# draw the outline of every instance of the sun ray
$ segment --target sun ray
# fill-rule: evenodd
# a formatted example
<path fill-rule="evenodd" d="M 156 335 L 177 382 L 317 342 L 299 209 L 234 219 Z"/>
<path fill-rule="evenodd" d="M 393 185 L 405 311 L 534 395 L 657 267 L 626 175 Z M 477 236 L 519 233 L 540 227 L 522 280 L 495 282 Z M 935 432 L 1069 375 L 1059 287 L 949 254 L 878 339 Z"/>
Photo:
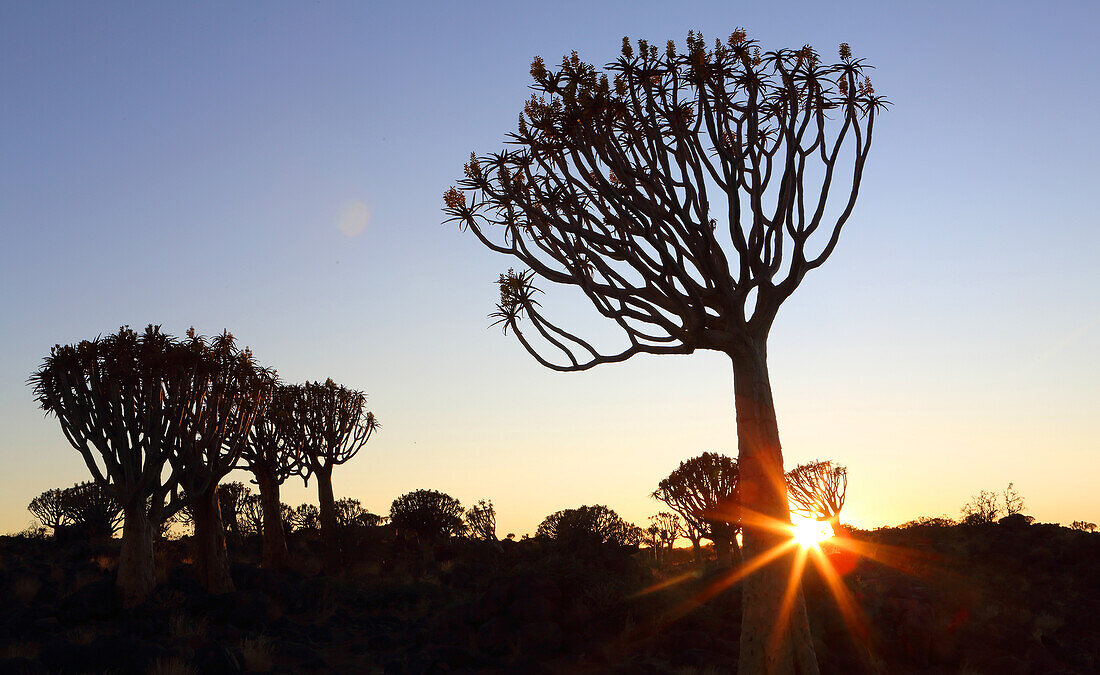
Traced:
<path fill-rule="evenodd" d="M 669 613 L 669 620 L 673 621 L 682 617 L 728 588 L 732 586 L 762 567 L 768 564 L 788 551 L 794 546 L 793 540 L 789 540 L 783 544 L 774 547 L 762 553 L 729 572 L 687 600 L 681 603 Z"/>
<path fill-rule="evenodd" d="M 773 653 L 777 653 L 786 636 L 787 628 L 792 610 L 801 587 L 801 581 L 806 562 L 811 549 L 800 545 L 795 551 L 795 557 L 781 603 L 780 610 L 772 633 L 769 639 L 768 649 Z"/>

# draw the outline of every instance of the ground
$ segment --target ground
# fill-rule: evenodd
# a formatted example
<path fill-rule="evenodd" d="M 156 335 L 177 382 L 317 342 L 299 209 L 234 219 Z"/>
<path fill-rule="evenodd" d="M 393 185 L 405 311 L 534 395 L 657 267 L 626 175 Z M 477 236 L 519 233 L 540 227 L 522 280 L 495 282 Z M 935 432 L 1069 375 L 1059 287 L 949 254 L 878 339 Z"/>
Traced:
<path fill-rule="evenodd" d="M 676 550 L 659 566 L 646 551 L 600 547 L 571 551 L 537 540 L 491 544 L 455 540 L 429 548 L 396 542 L 387 528 L 364 528 L 345 536 L 345 570 L 337 576 L 321 576 L 316 536 L 295 536 L 296 571 L 272 572 L 258 568 L 259 542 L 251 539 L 231 548 L 236 593 L 208 596 L 194 583 L 185 540 L 158 543 L 159 586 L 151 601 L 132 611 L 123 611 L 112 592 L 118 542 L 65 544 L 25 537 L 0 538 L 0 673 L 216 673 L 220 672 L 357 673 L 512 672 L 537 673 L 732 673 L 737 662 L 740 601 L 736 584 L 716 593 L 728 571 L 693 565 L 688 550 Z M 1051 525 L 994 526 L 917 526 L 851 533 L 856 547 L 878 560 L 854 556 L 826 543 L 824 550 L 856 609 L 842 612 L 824 574 L 809 564 L 804 583 L 810 620 L 823 673 L 1092 673 L 1100 669 L 1100 536 Z"/>

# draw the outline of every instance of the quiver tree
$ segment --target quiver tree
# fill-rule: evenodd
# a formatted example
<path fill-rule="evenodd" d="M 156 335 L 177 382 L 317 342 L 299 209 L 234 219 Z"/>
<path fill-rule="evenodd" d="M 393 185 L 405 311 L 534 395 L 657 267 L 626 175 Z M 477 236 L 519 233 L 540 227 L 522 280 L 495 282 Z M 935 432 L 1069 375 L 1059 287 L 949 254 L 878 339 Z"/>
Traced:
<path fill-rule="evenodd" d="M 45 527 L 50 529 L 54 536 L 57 536 L 59 528 L 69 522 L 65 506 L 65 491 L 59 488 L 55 488 L 46 491 L 31 500 L 27 508 Z"/>
<path fill-rule="evenodd" d="M 195 563 L 200 582 L 211 593 L 230 592 L 234 587 L 230 576 L 218 486 L 222 478 L 235 467 L 248 438 L 254 417 L 266 402 L 274 382 L 274 374 L 256 364 L 249 349 L 239 350 L 232 335 L 226 331 L 211 338 L 199 337 L 192 328 L 173 351 L 171 366 L 175 375 L 165 393 L 165 406 L 172 411 L 171 438 L 175 448 L 169 459 L 186 494 L 194 525 Z"/>
<path fill-rule="evenodd" d="M 683 534 L 683 525 L 678 514 L 666 512 L 661 512 L 649 518 L 652 527 L 656 527 L 657 542 L 662 549 L 671 552 L 677 539 Z"/>
<path fill-rule="evenodd" d="M 248 440 L 241 453 L 241 465 L 252 473 L 259 490 L 259 498 L 262 509 L 262 535 L 263 547 L 262 560 L 265 567 L 276 569 L 285 567 L 289 562 L 284 523 L 280 512 L 281 486 L 291 475 L 300 475 L 305 472 L 304 455 L 294 451 L 287 443 L 288 429 L 293 429 L 293 415 L 296 389 L 286 385 L 276 385 L 273 389 L 267 404 L 255 417 Z"/>
<path fill-rule="evenodd" d="M 602 505 L 583 505 L 577 508 L 561 510 L 546 517 L 537 529 L 536 536 L 556 541 L 571 549 L 584 549 L 603 544 L 621 547 L 634 546 L 638 544 L 641 530 L 621 518 L 614 510 Z"/>
<path fill-rule="evenodd" d="M 114 497 L 103 487 L 94 481 L 87 481 L 75 485 L 62 491 L 63 506 L 67 522 L 61 525 L 61 531 L 71 531 L 72 535 L 83 539 L 104 540 L 114 535 L 122 524 L 122 508 Z"/>
<path fill-rule="evenodd" d="M 336 518 L 337 527 L 343 530 L 355 527 L 370 527 L 380 525 L 384 519 L 379 515 L 371 513 L 364 508 L 359 500 L 351 498 L 342 498 L 334 501 L 334 510 Z"/>
<path fill-rule="evenodd" d="M 246 501 L 251 495 L 251 490 L 245 485 L 237 480 L 232 482 L 220 483 L 217 490 L 220 512 L 227 535 L 238 545 L 242 542 L 242 529 L 241 520 Z"/>
<path fill-rule="evenodd" d="M 847 467 L 836 464 L 831 461 L 814 461 L 809 463 L 799 465 L 786 474 L 788 497 L 794 506 L 793 510 L 809 518 L 829 523 L 835 535 L 841 535 L 844 531 L 838 518 L 845 502 L 847 481 Z"/>
<path fill-rule="evenodd" d="M 320 512 L 317 506 L 307 503 L 303 503 L 289 512 L 287 516 L 287 521 L 295 531 L 316 531 L 320 529 Z"/>
<path fill-rule="evenodd" d="M 264 521 L 264 510 L 260 495 L 256 494 L 250 494 L 242 503 L 239 516 L 240 524 L 242 531 L 246 536 L 259 535 L 263 535 Z M 281 522 L 276 523 L 281 537 L 283 528 Z M 283 537 L 284 545 L 285 548 L 285 537 Z M 278 516 L 277 510 L 275 515 Z"/>
<path fill-rule="evenodd" d="M 501 300 L 495 316 L 542 365 L 571 372 L 639 354 L 686 354 L 702 348 L 722 352 L 732 359 L 744 507 L 754 515 L 744 532 L 746 554 L 755 557 L 790 539 L 782 457 L 766 360 L 768 334 L 780 305 L 833 251 L 857 198 L 877 112 L 885 105 L 844 43 L 839 64 L 825 64 L 811 47 L 764 52 L 739 29 L 709 49 L 701 35 L 689 33 L 684 50 L 669 42 L 663 51 L 641 39 L 636 48 L 624 37 L 621 57 L 601 73 L 574 53 L 554 69 L 536 57 L 531 67 L 534 92 L 509 140 L 515 148 L 469 160 L 465 178 L 444 195 L 446 213 L 492 250 L 511 256 L 528 269 L 500 276 Z M 800 591 L 796 596 L 790 638 L 774 650 L 764 650 L 778 626 L 793 558 L 783 555 L 745 580 L 740 662 L 741 672 L 817 670 Z M 621 331 L 622 348 L 606 353 L 547 317 L 536 300 L 535 278 L 576 288 Z"/>
<path fill-rule="evenodd" d="M 496 534 L 496 519 L 495 510 L 490 500 L 480 500 L 467 510 L 464 517 L 467 535 L 473 539 L 492 542 L 498 542 Z"/>
<path fill-rule="evenodd" d="M 363 392 L 349 389 L 329 379 L 324 382 L 308 382 L 288 388 L 292 401 L 284 418 L 287 443 L 299 454 L 304 470 L 303 477 L 316 476 L 322 541 L 326 568 L 333 570 L 338 560 L 337 528 L 332 481 L 332 468 L 351 460 L 366 443 L 379 425 L 373 413 L 365 410 L 366 396 Z"/>
<path fill-rule="evenodd" d="M 169 405 L 171 394 L 182 386 L 180 372 L 172 360 L 179 343 L 150 324 L 141 335 L 125 326 L 113 335 L 64 346 L 57 345 L 30 379 L 38 403 L 47 413 L 55 415 L 67 440 L 81 455 L 95 482 L 106 490 L 123 509 L 124 519 L 117 585 L 127 607 L 144 601 L 156 586 L 152 539 L 160 525 L 183 505 L 176 490 L 178 473 L 165 467 L 176 446 L 177 412 Z"/>
<path fill-rule="evenodd" d="M 703 536 L 714 542 L 718 563 L 724 566 L 731 566 L 740 561 L 740 550 L 735 537 L 741 526 L 740 505 L 738 490 L 740 477 L 738 461 L 720 454 L 705 452 L 699 456 L 681 462 L 679 466 L 660 482 L 651 496 L 667 505 L 674 511 L 696 526 Z"/>
<path fill-rule="evenodd" d="M 464 529 L 463 517 L 464 509 L 458 500 L 444 493 L 433 490 L 420 489 L 402 495 L 392 502 L 390 512 L 390 522 L 399 536 L 415 538 L 429 552 L 431 544 L 441 539 L 461 535 Z"/>

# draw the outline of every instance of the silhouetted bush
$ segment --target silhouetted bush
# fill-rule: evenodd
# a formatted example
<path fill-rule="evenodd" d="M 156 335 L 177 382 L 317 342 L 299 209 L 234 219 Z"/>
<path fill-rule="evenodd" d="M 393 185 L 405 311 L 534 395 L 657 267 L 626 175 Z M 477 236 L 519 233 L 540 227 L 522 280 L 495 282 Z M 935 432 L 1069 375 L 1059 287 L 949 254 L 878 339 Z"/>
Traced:
<path fill-rule="evenodd" d="M 462 517 L 464 510 L 459 501 L 441 492 L 423 489 L 407 493 L 394 500 L 390 512 L 390 522 L 399 534 L 412 534 L 424 541 L 459 535 L 463 532 L 464 526 Z"/>
<path fill-rule="evenodd" d="M 619 546 L 636 546 L 639 541 L 639 531 L 637 527 L 623 520 L 614 510 L 602 505 L 595 505 L 563 510 L 550 515 L 540 524 L 536 532 L 536 536 L 552 540 L 568 547 L 583 547 L 601 544 L 609 544 Z"/>

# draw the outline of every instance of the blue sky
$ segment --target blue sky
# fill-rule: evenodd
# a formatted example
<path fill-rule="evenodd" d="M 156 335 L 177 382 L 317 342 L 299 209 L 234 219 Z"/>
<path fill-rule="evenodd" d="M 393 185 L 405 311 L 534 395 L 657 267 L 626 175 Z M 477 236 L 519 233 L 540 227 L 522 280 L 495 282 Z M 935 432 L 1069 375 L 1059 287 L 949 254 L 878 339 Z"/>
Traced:
<path fill-rule="evenodd" d="M 527 532 L 549 512 L 586 503 L 606 503 L 637 523 L 658 509 L 645 496 L 678 461 L 708 449 L 736 455 L 730 366 L 717 354 L 637 359 L 577 375 L 546 372 L 486 320 L 495 300 L 494 278 L 510 265 L 452 226 L 442 226 L 441 193 L 458 178 L 468 153 L 498 150 L 527 98 L 531 57 L 554 61 L 572 49 L 596 64 L 614 59 L 623 35 L 681 42 L 690 28 L 716 38 L 742 25 L 767 48 L 813 45 L 830 55 L 843 40 L 877 68 L 872 81 L 895 105 L 880 120 L 859 202 L 838 249 L 781 310 L 768 352 L 787 463 L 830 457 L 850 465 L 849 516 L 859 525 L 891 524 L 920 515 L 955 514 L 972 493 L 1014 482 L 1040 521 L 1100 520 L 1096 499 L 1100 380 L 1096 195 L 1099 85 L 1094 41 L 1100 14 L 1096 3 L 786 3 L 781 10 L 768 3 L 238 3 L 11 3 L 0 4 L 0 319 L 0 462 L 0 532 L 21 528 L 31 519 L 25 504 L 40 491 L 88 477 L 57 425 L 35 408 L 25 380 L 53 345 L 156 322 L 170 332 L 231 330 L 288 381 L 331 378 L 366 391 L 384 429 L 334 480 L 336 490 L 381 513 L 404 491 L 424 487 L 447 491 L 463 501 L 493 498 L 502 531 Z M 341 215 L 365 209 L 370 219 L 354 237 L 340 230 Z M 313 496 L 296 486 L 285 497 L 296 504 Z"/>

